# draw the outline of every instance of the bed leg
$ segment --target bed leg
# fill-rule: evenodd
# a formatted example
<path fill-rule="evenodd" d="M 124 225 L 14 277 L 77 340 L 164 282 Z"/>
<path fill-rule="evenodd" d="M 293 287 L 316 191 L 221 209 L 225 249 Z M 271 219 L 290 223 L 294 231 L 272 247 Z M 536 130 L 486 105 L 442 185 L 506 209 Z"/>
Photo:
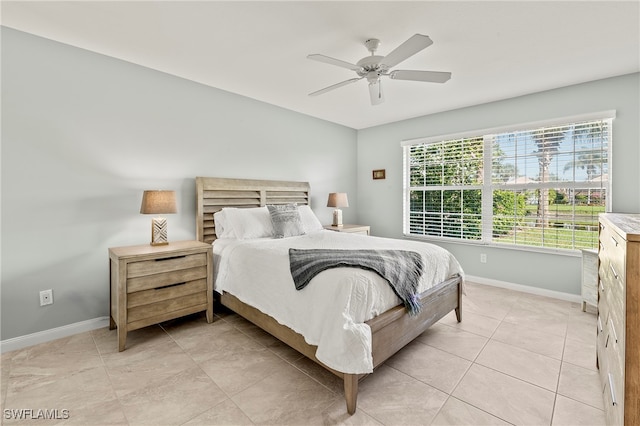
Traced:
<path fill-rule="evenodd" d="M 344 374 L 344 389 L 347 408 L 348 414 L 353 415 L 356 410 L 357 397 L 358 391 L 358 374 Z"/>
<path fill-rule="evenodd" d="M 455 311 L 457 322 L 461 322 L 462 320 L 462 283 L 461 280 L 458 286 L 458 305 L 455 309 Z"/>

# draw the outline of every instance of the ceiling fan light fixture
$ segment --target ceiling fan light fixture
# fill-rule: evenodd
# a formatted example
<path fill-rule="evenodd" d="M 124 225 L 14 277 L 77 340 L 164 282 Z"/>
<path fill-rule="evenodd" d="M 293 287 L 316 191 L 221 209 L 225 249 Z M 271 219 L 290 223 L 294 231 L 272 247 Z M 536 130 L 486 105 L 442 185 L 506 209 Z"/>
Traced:
<path fill-rule="evenodd" d="M 376 71 L 370 71 L 365 75 L 369 84 L 375 84 L 380 81 L 380 73 Z"/>

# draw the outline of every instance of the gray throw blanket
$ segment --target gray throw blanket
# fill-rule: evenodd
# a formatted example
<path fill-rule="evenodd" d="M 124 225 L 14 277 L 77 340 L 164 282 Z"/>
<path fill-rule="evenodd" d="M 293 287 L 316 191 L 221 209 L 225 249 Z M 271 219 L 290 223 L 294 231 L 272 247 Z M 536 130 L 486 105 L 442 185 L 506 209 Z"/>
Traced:
<path fill-rule="evenodd" d="M 374 271 L 387 281 L 397 296 L 401 299 L 410 315 L 414 315 L 420 312 L 421 306 L 418 299 L 417 292 L 418 284 L 424 268 L 424 263 L 420 255 L 416 252 L 401 250 L 376 250 L 370 249 L 362 250 L 322 249 L 301 249 L 289 248 L 290 269 L 297 290 L 301 290 L 319 273 L 327 269 L 339 267 L 354 267 Z"/>

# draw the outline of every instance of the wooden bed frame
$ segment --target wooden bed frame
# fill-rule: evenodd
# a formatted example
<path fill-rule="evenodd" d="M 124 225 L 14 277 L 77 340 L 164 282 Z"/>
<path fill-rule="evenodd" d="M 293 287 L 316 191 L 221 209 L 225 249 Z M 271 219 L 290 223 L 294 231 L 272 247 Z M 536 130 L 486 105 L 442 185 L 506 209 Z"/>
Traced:
<path fill-rule="evenodd" d="M 225 207 L 260 207 L 269 204 L 309 204 L 309 184 L 305 182 L 275 181 L 201 177 L 196 177 L 197 205 L 196 227 L 198 240 L 212 244 L 216 238 L 213 214 Z M 370 326 L 372 334 L 372 352 L 374 369 L 454 309 L 458 320 L 461 321 L 462 279 L 456 276 L 436 285 L 420 295 L 420 301 L 423 307 L 420 314 L 410 318 L 404 306 L 399 305 L 366 322 Z M 347 410 L 350 415 L 356 412 L 358 382 L 364 375 L 339 372 L 326 366 L 316 359 L 315 355 L 317 347 L 306 343 L 303 336 L 280 324 L 276 320 L 255 308 L 244 303 L 232 295 L 226 292 L 220 295 L 221 303 L 243 317 L 343 379 Z"/>

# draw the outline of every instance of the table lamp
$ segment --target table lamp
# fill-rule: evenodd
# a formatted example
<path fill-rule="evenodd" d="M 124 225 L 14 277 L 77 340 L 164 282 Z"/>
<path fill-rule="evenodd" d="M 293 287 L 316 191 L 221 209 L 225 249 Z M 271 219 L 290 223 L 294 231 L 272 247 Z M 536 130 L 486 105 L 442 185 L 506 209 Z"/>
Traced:
<path fill-rule="evenodd" d="M 327 207 L 334 207 L 333 216 L 333 226 L 343 226 L 342 219 L 342 212 L 339 207 L 349 207 L 347 195 L 346 193 L 330 193 L 328 198 Z"/>
<path fill-rule="evenodd" d="M 144 190 L 140 211 L 141 214 L 169 214 L 177 212 L 175 191 L 167 190 Z M 151 225 L 151 231 L 152 235 L 150 244 L 154 246 L 168 244 L 167 235 L 167 222 L 165 217 L 153 217 Z"/>

